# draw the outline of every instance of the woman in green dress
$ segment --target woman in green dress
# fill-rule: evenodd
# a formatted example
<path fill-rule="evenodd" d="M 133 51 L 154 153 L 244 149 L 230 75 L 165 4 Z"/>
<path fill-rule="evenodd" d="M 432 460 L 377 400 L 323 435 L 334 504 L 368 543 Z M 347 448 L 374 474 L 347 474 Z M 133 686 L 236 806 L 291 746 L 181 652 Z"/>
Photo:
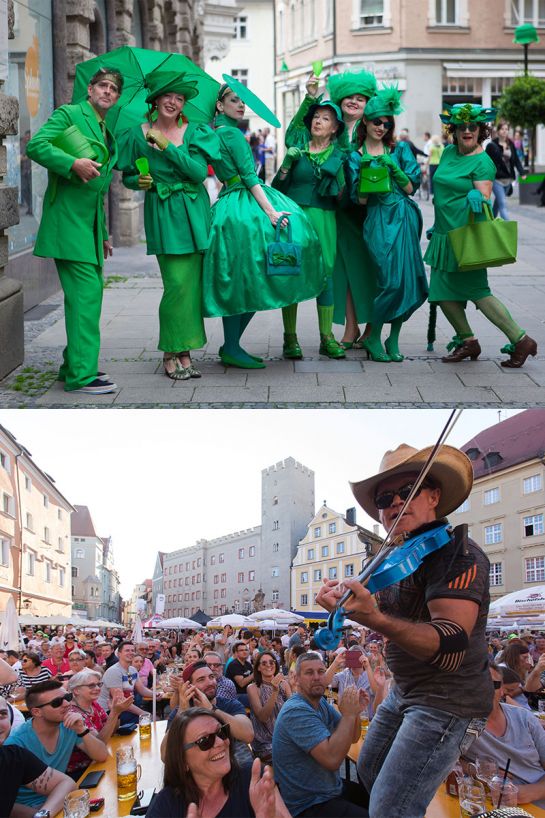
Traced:
<path fill-rule="evenodd" d="M 363 229 L 363 238 L 371 258 L 376 284 L 371 316 L 371 332 L 361 343 L 371 360 L 380 362 L 401 361 L 405 358 L 399 350 L 399 335 L 403 324 L 427 298 L 428 287 L 420 247 L 422 220 L 420 209 L 411 197 L 419 186 L 421 172 L 408 144 L 402 141 L 396 144 L 394 116 L 401 112 L 400 93 L 395 87 L 381 89 L 367 104 L 364 115 L 357 132 L 359 150 L 351 153 L 347 163 L 353 199 L 367 204 L 367 214 Z M 362 196 L 359 190 L 359 179 L 362 167 L 387 169 L 390 191 Z M 385 323 L 390 323 L 390 332 L 383 349 L 381 338 L 382 328 Z"/>
<path fill-rule="evenodd" d="M 537 354 L 537 345 L 514 320 L 505 306 L 490 290 L 486 268 L 460 272 L 447 233 L 466 224 L 468 220 L 468 207 L 476 214 L 482 214 L 484 202 L 488 205 L 496 172 L 495 165 L 481 145 L 490 133 L 486 123 L 495 120 L 496 110 L 468 103 L 447 106 L 447 113 L 440 116 L 453 138 L 453 144 L 446 147 L 434 177 L 434 196 L 435 224 L 428 233 L 431 239 L 423 259 L 431 266 L 429 301 L 438 303 L 456 333 L 447 347 L 451 354 L 442 358 L 445 363 L 458 362 L 466 359 L 477 360 L 482 350 L 466 317 L 466 305 L 469 300 L 496 326 L 507 336 L 509 343 L 500 350 L 510 355 L 509 359 L 502 361 L 502 367 L 520 368 L 528 356 Z"/>
<path fill-rule="evenodd" d="M 341 112 L 337 105 L 328 100 L 317 103 L 308 95 L 286 131 L 287 153 L 278 172 L 273 180 L 272 185 L 282 191 L 302 207 L 313 225 L 320 240 L 326 276 L 326 284 L 317 298 L 317 305 L 320 340 L 319 353 L 333 359 L 345 358 L 345 351 L 332 334 L 333 312 L 333 271 L 335 263 L 337 236 L 335 215 L 338 202 L 345 186 L 344 168 L 344 154 L 337 145 L 337 137 L 341 135 L 345 128 Z M 296 335 L 297 302 L 283 309 L 284 337 L 283 354 L 286 359 L 302 359 L 302 351 Z"/>
<path fill-rule="evenodd" d="M 163 353 L 164 372 L 170 379 L 179 380 L 201 377 L 191 360 L 190 350 L 203 347 L 206 341 L 202 311 L 202 273 L 203 255 L 208 243 L 210 224 L 210 202 L 204 184 L 209 163 L 219 159 L 219 143 L 213 131 L 206 126 L 188 122 L 182 113 L 185 101 L 197 95 L 196 83 L 175 72 L 157 70 L 146 78 L 149 91 L 146 101 L 151 107 L 147 122 L 122 133 L 119 139 L 119 167 L 123 172 L 123 182 L 126 187 L 145 191 L 144 220 L 148 254 L 157 256 L 163 282 L 164 290 L 159 309 L 160 333 L 158 347 Z M 140 159 L 148 160 L 149 173 L 139 172 L 136 162 Z"/>
<path fill-rule="evenodd" d="M 216 132 L 221 148 L 221 159 L 213 163 L 216 174 L 224 186 L 212 211 L 212 225 L 209 247 L 206 253 L 203 272 L 205 316 L 222 316 L 225 342 L 218 352 L 223 365 L 252 369 L 265 367 L 263 360 L 247 353 L 240 345 L 241 336 L 256 311 L 274 309 L 316 296 L 323 288 L 324 274 L 320 256 L 320 246 L 314 230 L 302 210 L 292 201 L 277 191 L 262 184 L 256 174 L 251 149 L 238 125 L 245 115 L 244 88 L 238 89 L 236 94 L 227 84 L 221 86 L 217 103 Z M 287 213 L 293 233 L 293 241 L 302 247 L 301 272 L 293 275 L 272 275 L 268 272 L 267 249 L 274 242 L 276 225 Z M 247 90 L 250 101 L 254 96 Z"/>

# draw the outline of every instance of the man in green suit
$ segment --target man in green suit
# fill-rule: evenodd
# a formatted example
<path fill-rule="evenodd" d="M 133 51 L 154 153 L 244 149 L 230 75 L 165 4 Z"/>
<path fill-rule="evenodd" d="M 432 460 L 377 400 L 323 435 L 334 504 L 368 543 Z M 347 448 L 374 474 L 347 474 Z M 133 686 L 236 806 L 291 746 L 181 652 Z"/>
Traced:
<path fill-rule="evenodd" d="M 121 73 L 104 67 L 92 77 L 89 84 L 87 101 L 59 107 L 27 144 L 27 156 L 48 169 L 49 182 L 44 197 L 42 217 L 34 251 L 35 256 L 54 258 L 64 293 L 67 343 L 58 379 L 65 382 L 65 391 L 80 391 L 93 394 L 112 393 L 118 387 L 97 371 L 100 345 L 100 319 L 103 289 L 103 262 L 112 252 L 105 218 L 104 199 L 112 180 L 112 171 L 117 159 L 117 145 L 103 118 L 118 101 L 123 83 Z M 75 158 L 62 147 L 69 149 L 64 132 L 72 126 L 77 126 L 76 138 L 84 137 L 98 147 L 101 161 L 85 158 Z"/>

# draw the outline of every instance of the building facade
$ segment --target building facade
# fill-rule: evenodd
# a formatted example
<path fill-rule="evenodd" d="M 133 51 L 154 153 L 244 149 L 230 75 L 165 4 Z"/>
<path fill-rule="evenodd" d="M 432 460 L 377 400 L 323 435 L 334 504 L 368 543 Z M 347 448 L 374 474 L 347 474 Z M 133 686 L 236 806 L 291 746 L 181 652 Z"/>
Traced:
<path fill-rule="evenodd" d="M 314 472 L 290 457 L 262 471 L 261 525 L 239 531 L 211 540 L 199 540 L 195 545 L 163 555 L 163 583 L 165 598 L 165 616 L 190 616 L 200 609 L 213 617 L 231 611 L 246 613 L 269 607 L 290 608 L 290 569 L 300 540 L 304 535 L 309 520 L 314 514 Z"/>
<path fill-rule="evenodd" d="M 493 3 L 479 3 L 472 0 L 412 0 L 410 4 L 397 0 L 278 0 L 276 4 L 276 103 L 278 115 L 285 127 L 296 111 L 305 93 L 305 85 L 314 60 L 323 60 L 324 76 L 344 70 L 364 68 L 373 72 L 379 81 L 396 84 L 404 91 L 403 102 L 406 111 L 398 117 L 397 128 L 409 128 L 413 141 L 421 145 L 424 132 L 440 133 L 439 115 L 445 103 L 468 101 L 490 106 L 514 78 L 523 72 L 523 49 L 512 42 L 515 27 L 524 22 L 535 24 L 541 36 L 541 43 L 530 46 L 530 72 L 539 77 L 545 77 L 545 49 L 542 42 L 545 29 L 545 10 L 539 0 L 497 0 Z M 537 163 L 545 164 L 545 131 L 542 127 L 538 137 Z"/>
<path fill-rule="evenodd" d="M 545 412 L 540 409 L 532 409 L 514 416 L 483 431 L 461 448 L 472 460 L 475 478 L 471 495 L 450 519 L 453 524 L 468 523 L 471 537 L 484 549 L 491 563 L 490 576 L 491 599 L 495 599 L 511 592 L 545 583 Z"/>
<path fill-rule="evenodd" d="M 376 549 L 382 541 L 378 534 L 378 524 L 372 532 L 356 524 L 354 508 L 347 510 L 345 516 L 328 507 L 325 502 L 308 524 L 306 535 L 300 541 L 291 571 L 291 607 L 300 614 L 312 620 L 314 613 L 323 618 L 325 612 L 315 604 L 315 599 L 324 579 L 336 579 L 342 582 L 346 578 L 355 577 L 360 573 L 363 563 Z"/>
<path fill-rule="evenodd" d="M 18 613 L 48 616 L 58 614 L 72 616 L 72 604 L 70 578 L 71 555 L 70 546 L 70 518 L 74 508 L 55 485 L 53 479 L 39 468 L 27 450 L 4 428 L 0 427 L 0 609 L 5 609 L 8 597 L 13 597 Z"/>
<path fill-rule="evenodd" d="M 121 601 L 119 591 L 119 577 L 115 567 L 113 545 L 110 537 L 101 537 L 97 534 L 89 507 L 77 504 L 72 518 L 71 541 L 72 562 L 71 566 L 73 606 L 78 615 L 92 620 L 101 619 L 118 623 L 121 613 Z"/>

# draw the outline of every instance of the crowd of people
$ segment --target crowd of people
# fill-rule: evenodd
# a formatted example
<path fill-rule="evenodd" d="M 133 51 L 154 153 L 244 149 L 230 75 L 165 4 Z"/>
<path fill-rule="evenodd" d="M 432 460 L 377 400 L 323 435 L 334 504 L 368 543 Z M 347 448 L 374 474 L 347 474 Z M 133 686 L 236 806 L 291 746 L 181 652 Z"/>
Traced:
<path fill-rule="evenodd" d="M 90 79 L 87 101 L 61 106 L 27 144 L 26 156 L 48 168 L 51 175 L 34 254 L 55 258 L 64 293 L 67 343 L 59 376 L 66 390 L 102 394 L 117 388 L 98 368 L 103 263 L 111 251 L 102 202 L 115 168 L 122 171 L 125 186 L 144 192 L 144 223 L 148 253 L 157 257 L 164 289 L 159 309 L 159 343 L 166 376 L 177 381 L 202 377 L 190 354 L 206 344 L 204 317 L 222 317 L 225 338 L 217 354 L 225 366 L 246 369 L 264 368 L 264 359 L 245 350 L 240 339 L 257 311 L 283 309 L 283 357 L 297 360 L 304 356 L 297 335 L 297 304 L 316 298 L 320 354 L 333 359 L 345 358 L 346 349 L 364 349 L 371 361 L 400 362 L 405 358 L 399 344 L 403 325 L 426 301 L 439 306 L 455 332 L 445 363 L 477 359 L 482 351 L 465 314 L 470 301 L 507 337 L 505 366 L 519 368 L 538 347 L 489 289 L 486 267 L 461 273 L 447 234 L 467 223 L 469 210 L 477 221 L 485 218 L 494 191 L 494 211 L 507 219 L 506 202 L 517 173 L 523 174 L 519 144 L 510 139 L 508 123 L 498 123 L 497 136 L 485 148 L 498 112 L 469 103 L 446 106 L 441 134 L 427 135 L 424 151 L 415 146 L 406 130 L 396 136 L 396 117 L 404 111 L 397 87 L 380 87 L 368 71 L 342 72 L 328 78 L 325 94 L 319 94 L 320 78 L 311 74 L 300 108 L 286 128 L 286 154 L 270 185 L 265 183 L 276 149 L 269 127 L 246 138 L 241 128 L 248 107 L 275 123 L 274 115 L 244 86 L 234 81 L 220 86 L 210 124 L 195 124 L 184 115 L 184 105 L 199 95 L 198 81 L 164 68 L 146 75 L 147 111 L 142 110 L 142 123 L 114 135 L 105 116 L 120 101 L 124 76 L 104 56 L 104 67 Z M 427 231 L 431 241 L 423 260 L 420 246 L 424 220 L 414 197 L 422 178 L 422 157 L 434 194 L 435 224 Z M 108 162 L 73 157 L 63 147 L 65 130 L 72 128 L 103 146 Z M 333 323 L 345 326 L 340 342 L 333 333 Z M 215 179 L 222 185 L 212 210 L 208 190 L 216 198 Z M 423 261 L 432 268 L 429 288 Z"/>

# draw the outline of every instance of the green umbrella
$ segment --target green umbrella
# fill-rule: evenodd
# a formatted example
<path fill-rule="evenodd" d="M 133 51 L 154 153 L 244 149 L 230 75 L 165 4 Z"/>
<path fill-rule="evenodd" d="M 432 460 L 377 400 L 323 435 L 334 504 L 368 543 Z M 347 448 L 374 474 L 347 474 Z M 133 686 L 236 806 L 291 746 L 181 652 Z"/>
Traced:
<path fill-rule="evenodd" d="M 227 74 L 222 74 L 223 80 L 235 94 L 237 94 L 244 104 L 248 107 L 259 117 L 275 128 L 281 127 L 281 123 L 276 116 L 261 99 L 246 86 L 238 80 Z"/>
<path fill-rule="evenodd" d="M 221 85 L 187 57 L 181 54 L 172 54 L 127 46 L 124 46 L 77 65 L 72 102 L 80 102 L 87 98 L 87 88 L 90 78 L 101 68 L 115 69 L 121 73 L 124 80 L 123 91 L 116 106 L 107 113 L 106 120 L 112 131 L 119 132 L 144 121 L 148 106 L 145 101 L 148 91 L 144 84 L 144 77 L 157 69 L 173 71 L 185 75 L 186 79 L 196 82 L 199 93 L 196 97 L 185 103 L 183 112 L 190 122 L 209 123 L 214 118 L 216 98 Z"/>

